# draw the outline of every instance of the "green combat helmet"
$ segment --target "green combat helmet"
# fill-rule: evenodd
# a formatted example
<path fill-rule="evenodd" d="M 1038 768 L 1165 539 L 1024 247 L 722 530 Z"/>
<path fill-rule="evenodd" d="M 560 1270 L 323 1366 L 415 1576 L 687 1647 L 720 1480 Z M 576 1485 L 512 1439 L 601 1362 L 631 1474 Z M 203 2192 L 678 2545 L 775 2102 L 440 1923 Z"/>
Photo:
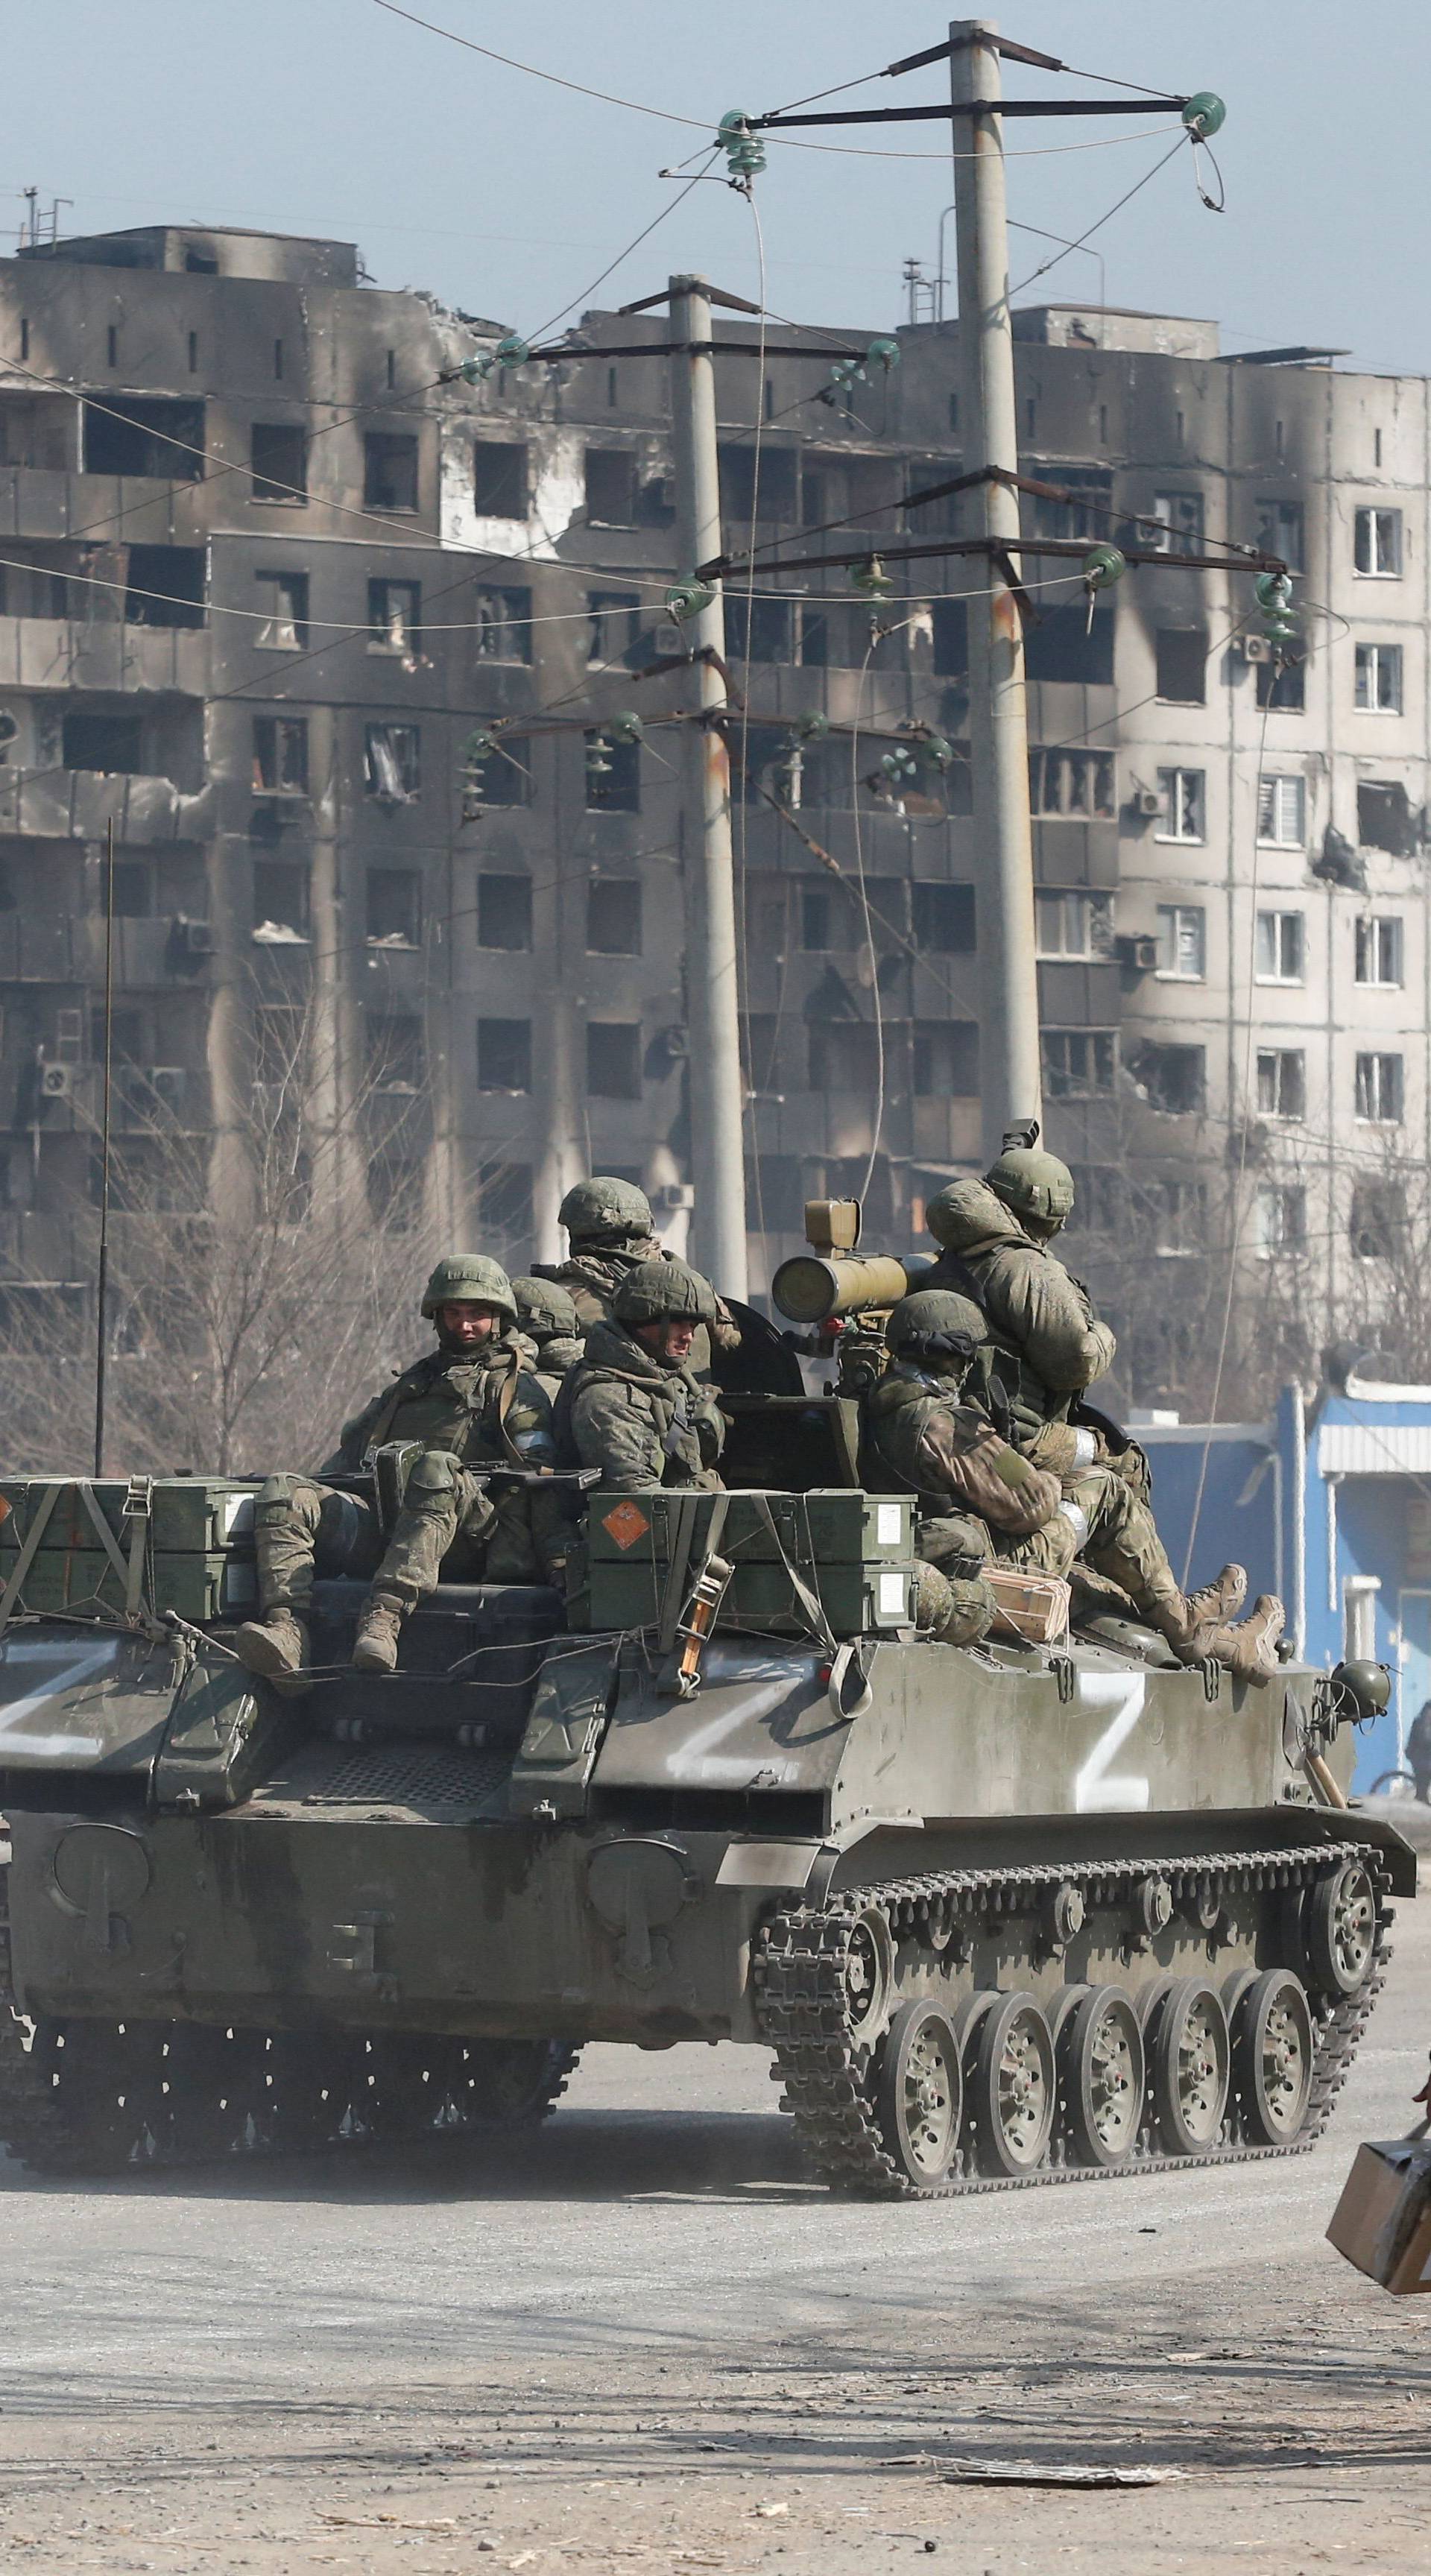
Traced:
<path fill-rule="evenodd" d="M 1006 1132 L 1002 1150 L 984 1177 L 986 1184 L 1017 1218 L 1042 1234 L 1056 1234 L 1072 1213 L 1075 1197 L 1073 1175 L 1059 1158 L 1037 1147 L 1039 1128 L 1035 1121 Z M 940 1239 L 933 1215 L 940 1203 L 937 1197 L 926 1216 L 932 1232 Z"/>
<path fill-rule="evenodd" d="M 615 1320 L 629 1329 L 668 1319 L 710 1324 L 716 1320 L 717 1308 L 714 1292 L 702 1276 L 675 1259 L 662 1259 L 640 1262 L 625 1275 L 613 1295 L 611 1310 Z"/>
<path fill-rule="evenodd" d="M 567 1290 L 556 1283 L 532 1276 L 513 1277 L 511 1286 L 522 1328 L 537 1339 L 558 1338 L 580 1340 L 582 1330 L 574 1303 Z"/>
<path fill-rule="evenodd" d="M 618 1242 L 632 1236 L 654 1235 L 655 1229 L 651 1208 L 645 1194 L 635 1185 L 615 1177 L 599 1176 L 580 1181 L 567 1192 L 558 1211 L 558 1224 L 568 1232 L 573 1246 L 579 1243 Z"/>
<path fill-rule="evenodd" d="M 448 1256 L 436 1265 L 425 1288 L 421 1304 L 422 1316 L 434 1320 L 440 1307 L 449 1303 L 474 1302 L 497 1308 L 515 1324 L 519 1312 L 508 1275 L 494 1259 L 473 1253 Z"/>
<path fill-rule="evenodd" d="M 953 1361 L 967 1367 L 988 1337 L 985 1321 L 977 1306 L 969 1299 L 951 1290 L 919 1290 L 899 1300 L 891 1311 L 885 1334 L 886 1346 L 895 1357 L 910 1356 L 926 1362 Z"/>

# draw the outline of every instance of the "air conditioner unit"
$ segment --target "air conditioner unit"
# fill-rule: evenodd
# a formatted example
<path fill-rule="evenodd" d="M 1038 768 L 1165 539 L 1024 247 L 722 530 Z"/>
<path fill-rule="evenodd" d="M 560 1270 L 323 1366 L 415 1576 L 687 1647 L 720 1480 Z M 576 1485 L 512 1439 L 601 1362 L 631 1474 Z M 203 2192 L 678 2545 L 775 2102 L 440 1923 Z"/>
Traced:
<path fill-rule="evenodd" d="M 1138 789 L 1132 799 L 1137 814 L 1142 818 L 1150 820 L 1156 819 L 1162 810 L 1162 800 L 1157 791 L 1146 789 Z"/>
<path fill-rule="evenodd" d="M 656 1188 L 651 1194 L 653 1207 L 667 1214 L 692 1210 L 695 1204 L 694 1185 L 682 1183 L 669 1183 Z"/>
<path fill-rule="evenodd" d="M 18 738 L 20 729 L 18 719 L 7 709 L 0 709 L 0 762 L 7 758 L 11 747 Z"/>
<path fill-rule="evenodd" d="M 173 928 L 175 949 L 182 955 L 197 958 L 212 955 L 215 949 L 215 936 L 213 926 L 208 920 L 192 919 L 181 914 L 175 917 Z"/>
<path fill-rule="evenodd" d="M 45 1062 L 40 1067 L 39 1091 L 42 1099 L 67 1100 L 74 1097 L 76 1068 L 68 1063 L 58 1062 Z"/>
<path fill-rule="evenodd" d="M 1250 664 L 1269 663 L 1273 657 L 1273 644 L 1270 638 L 1263 634 L 1249 632 L 1240 639 L 1243 658 Z"/>
<path fill-rule="evenodd" d="M 1115 948 L 1119 964 L 1126 970 L 1142 974 L 1154 971 L 1158 963 L 1158 942 L 1155 936 L 1147 934 L 1122 934 L 1115 939 Z"/>

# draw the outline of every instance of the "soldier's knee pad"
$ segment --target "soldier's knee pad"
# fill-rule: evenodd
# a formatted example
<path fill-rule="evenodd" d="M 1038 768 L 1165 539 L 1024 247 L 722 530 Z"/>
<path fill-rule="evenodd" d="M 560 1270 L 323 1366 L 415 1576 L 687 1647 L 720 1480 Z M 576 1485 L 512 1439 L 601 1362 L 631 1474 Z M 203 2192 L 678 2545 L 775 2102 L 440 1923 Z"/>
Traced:
<path fill-rule="evenodd" d="M 295 1523 L 316 1527 L 323 1500 L 322 1490 L 311 1480 L 294 1474 L 278 1474 L 266 1480 L 255 1500 L 254 1523 L 255 1531 L 293 1528 Z"/>
<path fill-rule="evenodd" d="M 422 1512 L 439 1514 L 449 1509 L 456 1510 L 462 1471 L 459 1462 L 452 1454 L 434 1450 L 423 1450 L 412 1462 L 407 1474 L 405 1500 L 409 1507 Z"/>

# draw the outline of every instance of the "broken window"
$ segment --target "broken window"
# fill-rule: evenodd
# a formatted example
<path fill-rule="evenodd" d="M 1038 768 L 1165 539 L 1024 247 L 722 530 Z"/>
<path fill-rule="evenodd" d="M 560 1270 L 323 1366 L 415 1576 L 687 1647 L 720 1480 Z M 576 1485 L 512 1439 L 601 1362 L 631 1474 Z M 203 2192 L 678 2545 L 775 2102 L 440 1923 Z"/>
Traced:
<path fill-rule="evenodd" d="M 1150 1107 L 1167 1114 L 1185 1114 L 1201 1112 L 1205 1098 L 1205 1049 L 1195 1045 L 1147 1043 L 1137 1048 L 1129 1065 L 1134 1079 L 1145 1092 Z"/>
<path fill-rule="evenodd" d="M 193 629 L 205 625 L 205 555 L 202 547 L 172 547 L 156 545 L 131 545 L 127 550 L 127 576 L 124 606 L 125 623 L 158 627 Z"/>
<path fill-rule="evenodd" d="M 1304 971 L 1304 918 L 1299 911 L 1270 909 L 1257 911 L 1255 927 L 1255 976 L 1259 983 L 1302 983 Z"/>
<path fill-rule="evenodd" d="M 1203 1249 L 1206 1239 L 1206 1191 L 1202 1182 L 1178 1177 L 1163 1177 L 1136 1187 L 1133 1192 L 1133 1219 L 1135 1227 L 1149 1234 L 1153 1251 L 1161 1257 L 1178 1257 Z"/>
<path fill-rule="evenodd" d="M 912 887 L 912 930 L 914 943 L 919 949 L 945 955 L 974 953 L 976 948 L 976 896 L 973 884 L 915 881 Z"/>
<path fill-rule="evenodd" d="M 403 723 L 369 724 L 365 730 L 365 769 L 367 794 L 384 803 L 397 804 L 413 801 L 420 793 L 420 731 L 417 726 Z"/>
<path fill-rule="evenodd" d="M 1406 1223 L 1405 1194 L 1400 1184 L 1386 1180 L 1366 1180 L 1356 1183 L 1352 1196 L 1349 1227 L 1352 1256 L 1361 1259 L 1389 1259 L 1397 1257 L 1403 1246 Z"/>
<path fill-rule="evenodd" d="M 392 654 L 407 659 L 415 658 L 421 647 L 421 585 L 417 581 L 370 578 L 368 584 L 368 649 L 372 652 Z"/>
<path fill-rule="evenodd" d="M 62 472 L 73 466 L 74 456 L 69 437 L 73 405 L 61 397 L 7 392 L 0 396 L 0 465 Z M 28 326 L 22 323 L 20 357 L 26 358 L 25 336 Z"/>
<path fill-rule="evenodd" d="M 797 1156 L 773 1154 L 746 1155 L 746 1194 L 748 1227 L 752 1232 L 801 1236 L 803 1231 L 805 1194 L 802 1164 Z"/>
<path fill-rule="evenodd" d="M 511 952 L 530 951 L 533 939 L 531 882 L 525 874 L 482 872 L 477 879 L 476 934 L 478 947 Z"/>
<path fill-rule="evenodd" d="M 306 719 L 259 717 L 254 719 L 253 752 L 253 792 L 274 795 L 306 795 L 308 788 L 308 729 Z"/>
<path fill-rule="evenodd" d="M 1402 707 L 1403 675 L 1402 646 L 1370 641 L 1355 646 L 1355 705 L 1358 710 L 1374 712 L 1400 712 Z"/>
<path fill-rule="evenodd" d="M 626 529 L 636 526 L 637 504 L 636 456 L 629 448 L 603 449 L 587 446 L 585 457 L 585 500 L 588 525 Z"/>
<path fill-rule="evenodd" d="M 1156 838 L 1161 841 L 1201 843 L 1205 837 L 1205 774 L 1200 770 L 1176 768 L 1158 770 L 1159 817 Z"/>
<path fill-rule="evenodd" d="M 504 734 L 493 739 L 491 749 L 467 760 L 467 776 L 477 805 L 508 810 L 527 805 L 532 797 L 531 748 L 528 739 Z"/>
<path fill-rule="evenodd" d="M 1293 574 L 1303 570 L 1304 516 L 1301 502 L 1268 497 L 1257 502 L 1255 544 L 1262 551 L 1278 557 Z"/>
<path fill-rule="evenodd" d="M 1305 656 L 1299 653 L 1290 659 L 1263 661 L 1256 666 L 1256 702 L 1259 710 L 1270 709 L 1275 712 L 1303 712 L 1305 708 Z"/>
<path fill-rule="evenodd" d="M 916 1021 L 913 1026 L 912 1072 L 914 1094 L 921 1098 L 971 1098 L 979 1095 L 979 1028 L 977 1022 L 951 1021 Z"/>
<path fill-rule="evenodd" d="M 1206 698 L 1206 666 L 1208 654 L 1208 635 L 1205 627 L 1161 629 L 1155 636 L 1156 675 L 1155 690 L 1158 699 L 1171 703 L 1203 705 Z"/>
<path fill-rule="evenodd" d="M 529 504 L 528 448 L 525 442 L 505 442 L 482 439 L 474 447 L 474 509 L 479 516 L 526 520 Z"/>
<path fill-rule="evenodd" d="M 253 862 L 253 939 L 268 944 L 291 944 L 308 939 L 310 920 L 310 875 L 307 865 L 266 859 Z"/>
<path fill-rule="evenodd" d="M 807 601 L 796 605 L 797 657 L 802 666 L 813 668 L 858 668 L 863 657 L 864 645 L 857 642 L 851 611 L 841 604 Z"/>
<path fill-rule="evenodd" d="M 475 654 L 478 659 L 522 664 L 531 660 L 531 591 L 521 587 L 482 588 L 475 594 Z"/>
<path fill-rule="evenodd" d="M 421 873 L 417 870 L 369 866 L 366 878 L 366 937 L 368 945 L 413 948 L 420 946 L 422 930 Z"/>
<path fill-rule="evenodd" d="M 588 636 L 588 666 L 597 668 L 628 659 L 635 650 L 641 625 L 641 607 L 638 595 L 628 590 L 590 589 L 587 594 Z"/>
<path fill-rule="evenodd" d="M 377 510 L 411 512 L 418 508 L 418 441 L 414 435 L 391 433 L 366 433 L 364 439 L 364 506 Z"/>
<path fill-rule="evenodd" d="M 82 409 L 82 470 L 89 473 L 195 482 L 204 475 L 205 407 L 201 401 L 109 397 L 103 405 L 85 400 Z"/>
<path fill-rule="evenodd" d="M 302 424 L 256 423 L 251 426 L 251 497 L 255 502 L 304 505 L 307 499 L 307 434 Z"/>
<path fill-rule="evenodd" d="M 606 955 L 640 955 L 642 948 L 642 887 L 639 878 L 595 878 L 588 887 L 586 934 L 585 945 L 588 953 Z"/>
<path fill-rule="evenodd" d="M 477 1081 L 479 1090 L 524 1093 L 531 1090 L 532 1051 L 530 1019 L 482 1018 L 477 1021 Z"/>
<path fill-rule="evenodd" d="M 586 1087 L 590 1097 L 623 1100 L 641 1099 L 641 1029 L 639 1023 L 609 1023 L 589 1021 L 586 1034 Z"/>
<path fill-rule="evenodd" d="M 1403 924 L 1400 916 L 1367 916 L 1355 922 L 1355 981 L 1361 985 L 1400 987 L 1403 982 Z"/>
<path fill-rule="evenodd" d="M 641 802 L 640 743 L 619 741 L 598 729 L 585 732 L 585 801 L 587 810 L 638 813 Z"/>
<path fill-rule="evenodd" d="M 1204 980 L 1206 969 L 1205 912 L 1202 906 L 1174 904 L 1157 906 L 1157 973 L 1165 980 Z"/>
<path fill-rule="evenodd" d="M 530 1164 L 497 1163 L 487 1166 L 479 1176 L 477 1194 L 483 1241 L 490 1235 L 506 1238 L 508 1244 L 527 1245 L 533 1228 L 533 1173 Z"/>
<path fill-rule="evenodd" d="M 1106 1096 L 1114 1090 L 1116 1063 L 1116 1032 L 1110 1029 L 1068 1029 L 1046 1028 L 1041 1035 L 1045 1085 L 1051 1097 L 1064 1098 Z"/>
<path fill-rule="evenodd" d="M 1256 1061 L 1256 1099 L 1258 1115 L 1301 1122 L 1305 1115 L 1305 1057 L 1301 1049 L 1264 1049 L 1258 1051 Z"/>
<path fill-rule="evenodd" d="M 367 1075 L 374 1089 L 415 1093 L 421 1091 L 425 1075 L 425 1051 L 423 1021 L 416 1013 L 369 1015 L 366 1022 Z"/>
<path fill-rule="evenodd" d="M 932 603 L 932 667 L 936 677 L 967 678 L 969 661 L 967 603 L 961 598 L 935 598 Z"/>
<path fill-rule="evenodd" d="M 1412 809 L 1405 785 L 1400 782 L 1358 782 L 1358 844 L 1408 858 L 1420 849 L 1424 830 L 1424 810 Z"/>
<path fill-rule="evenodd" d="M 1030 754 L 1030 791 L 1032 812 L 1039 817 L 1110 818 L 1115 814 L 1115 766 L 1111 752 L 1060 750 L 1034 750 Z"/>
<path fill-rule="evenodd" d="M 254 575 L 262 614 L 253 638 L 258 648 L 291 651 L 308 648 L 308 575 L 289 571 L 259 571 Z"/>
<path fill-rule="evenodd" d="M 1269 846 L 1300 849 L 1305 845 L 1306 823 L 1306 782 L 1299 774 L 1263 774 L 1259 780 L 1258 793 L 1257 836 L 1260 842 Z"/>
<path fill-rule="evenodd" d="M 760 522 L 791 520 L 795 516 L 797 501 L 798 452 L 792 447 L 762 443 L 757 464 L 754 442 L 734 439 L 719 446 L 720 505 L 722 518 L 734 524 L 749 524 L 757 514 Z"/>
<path fill-rule="evenodd" d="M 1032 503 L 1031 532 L 1033 536 L 1054 539 L 1107 539 L 1111 514 L 1112 477 L 1106 470 L 1060 467 L 1055 470 L 1060 497 L 1048 493 L 1025 497 L 1021 513 L 1027 518 L 1028 502 Z"/>
<path fill-rule="evenodd" d="M 852 1019 L 811 1019 L 807 1023 L 808 1086 L 813 1090 L 855 1092 L 872 1098 L 879 1076 L 879 1049 L 876 1028 L 869 1022 Z M 886 1046 L 891 1043 L 891 1033 L 886 1030 Z"/>
<path fill-rule="evenodd" d="M 1355 569 L 1360 576 L 1398 578 L 1402 570 L 1402 514 L 1400 510 L 1377 507 L 1358 507 L 1355 513 L 1354 546 Z"/>
<path fill-rule="evenodd" d="M 115 861 L 113 876 L 113 905 L 116 918 L 152 918 L 154 913 L 154 872 L 152 862 L 147 859 L 125 859 Z"/>
<path fill-rule="evenodd" d="M 66 769 L 130 775 L 144 774 L 142 719 L 136 715 L 67 711 L 62 718 L 62 766 Z"/>
<path fill-rule="evenodd" d="M 1357 1054 L 1355 1062 L 1355 1115 L 1360 1120 L 1381 1123 L 1399 1123 L 1404 1115 L 1404 1058 L 1398 1053 L 1369 1052 Z"/>
<path fill-rule="evenodd" d="M 1111 956 L 1113 936 L 1113 902 L 1111 894 L 1069 890 L 1040 890 L 1035 894 L 1036 954 L 1043 959 L 1089 960 Z"/>
<path fill-rule="evenodd" d="M 749 601 L 738 593 L 726 601 L 728 648 L 729 657 L 759 664 L 786 664 L 794 660 L 795 604 L 787 599 L 759 598 Z"/>
<path fill-rule="evenodd" d="M 1084 601 L 1041 608 L 1025 631 L 1025 668 L 1028 681 L 1089 686 L 1111 686 L 1114 673 L 1115 605 L 1110 592 L 1096 595 L 1091 628 Z"/>
<path fill-rule="evenodd" d="M 1201 553 L 1204 543 L 1204 498 L 1201 491 L 1185 491 L 1165 492 L 1155 496 L 1151 518 L 1140 524 L 1140 540 L 1146 546 L 1171 556 Z"/>

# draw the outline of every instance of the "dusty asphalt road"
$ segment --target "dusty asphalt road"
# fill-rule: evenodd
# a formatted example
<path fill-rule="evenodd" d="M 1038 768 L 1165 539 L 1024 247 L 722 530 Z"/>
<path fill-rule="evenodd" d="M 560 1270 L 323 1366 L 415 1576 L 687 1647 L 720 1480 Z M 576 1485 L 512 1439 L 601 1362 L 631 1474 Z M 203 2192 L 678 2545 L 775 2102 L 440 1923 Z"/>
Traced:
<path fill-rule="evenodd" d="M 1359 2137 L 1403 2131 L 1431 2037 L 1431 1886 L 1401 1910 L 1392 1977 L 1328 2140 L 1315 2154 L 1254 2170 L 1067 2187 L 925 2208 L 836 2205 L 802 2179 L 760 2056 L 752 2052 L 591 2053 L 555 2121 L 515 2159 L 461 2148 L 73 2188 L 36 2181 L 0 2158 L 5 2288 L 0 2410 L 0 2543 L 7 2565 L 46 2570 L 278 2570 L 677 2569 L 872 2576 L 928 2563 L 959 2570 L 1257 2567 L 1410 2571 L 1431 2560 L 1431 2300 L 1391 2302 L 1331 2253 L 1322 2232 Z M 944 2473 L 972 2460 L 1153 2464 L 1184 2472 L 1170 2484 L 1117 2492 L 958 2487 Z"/>

